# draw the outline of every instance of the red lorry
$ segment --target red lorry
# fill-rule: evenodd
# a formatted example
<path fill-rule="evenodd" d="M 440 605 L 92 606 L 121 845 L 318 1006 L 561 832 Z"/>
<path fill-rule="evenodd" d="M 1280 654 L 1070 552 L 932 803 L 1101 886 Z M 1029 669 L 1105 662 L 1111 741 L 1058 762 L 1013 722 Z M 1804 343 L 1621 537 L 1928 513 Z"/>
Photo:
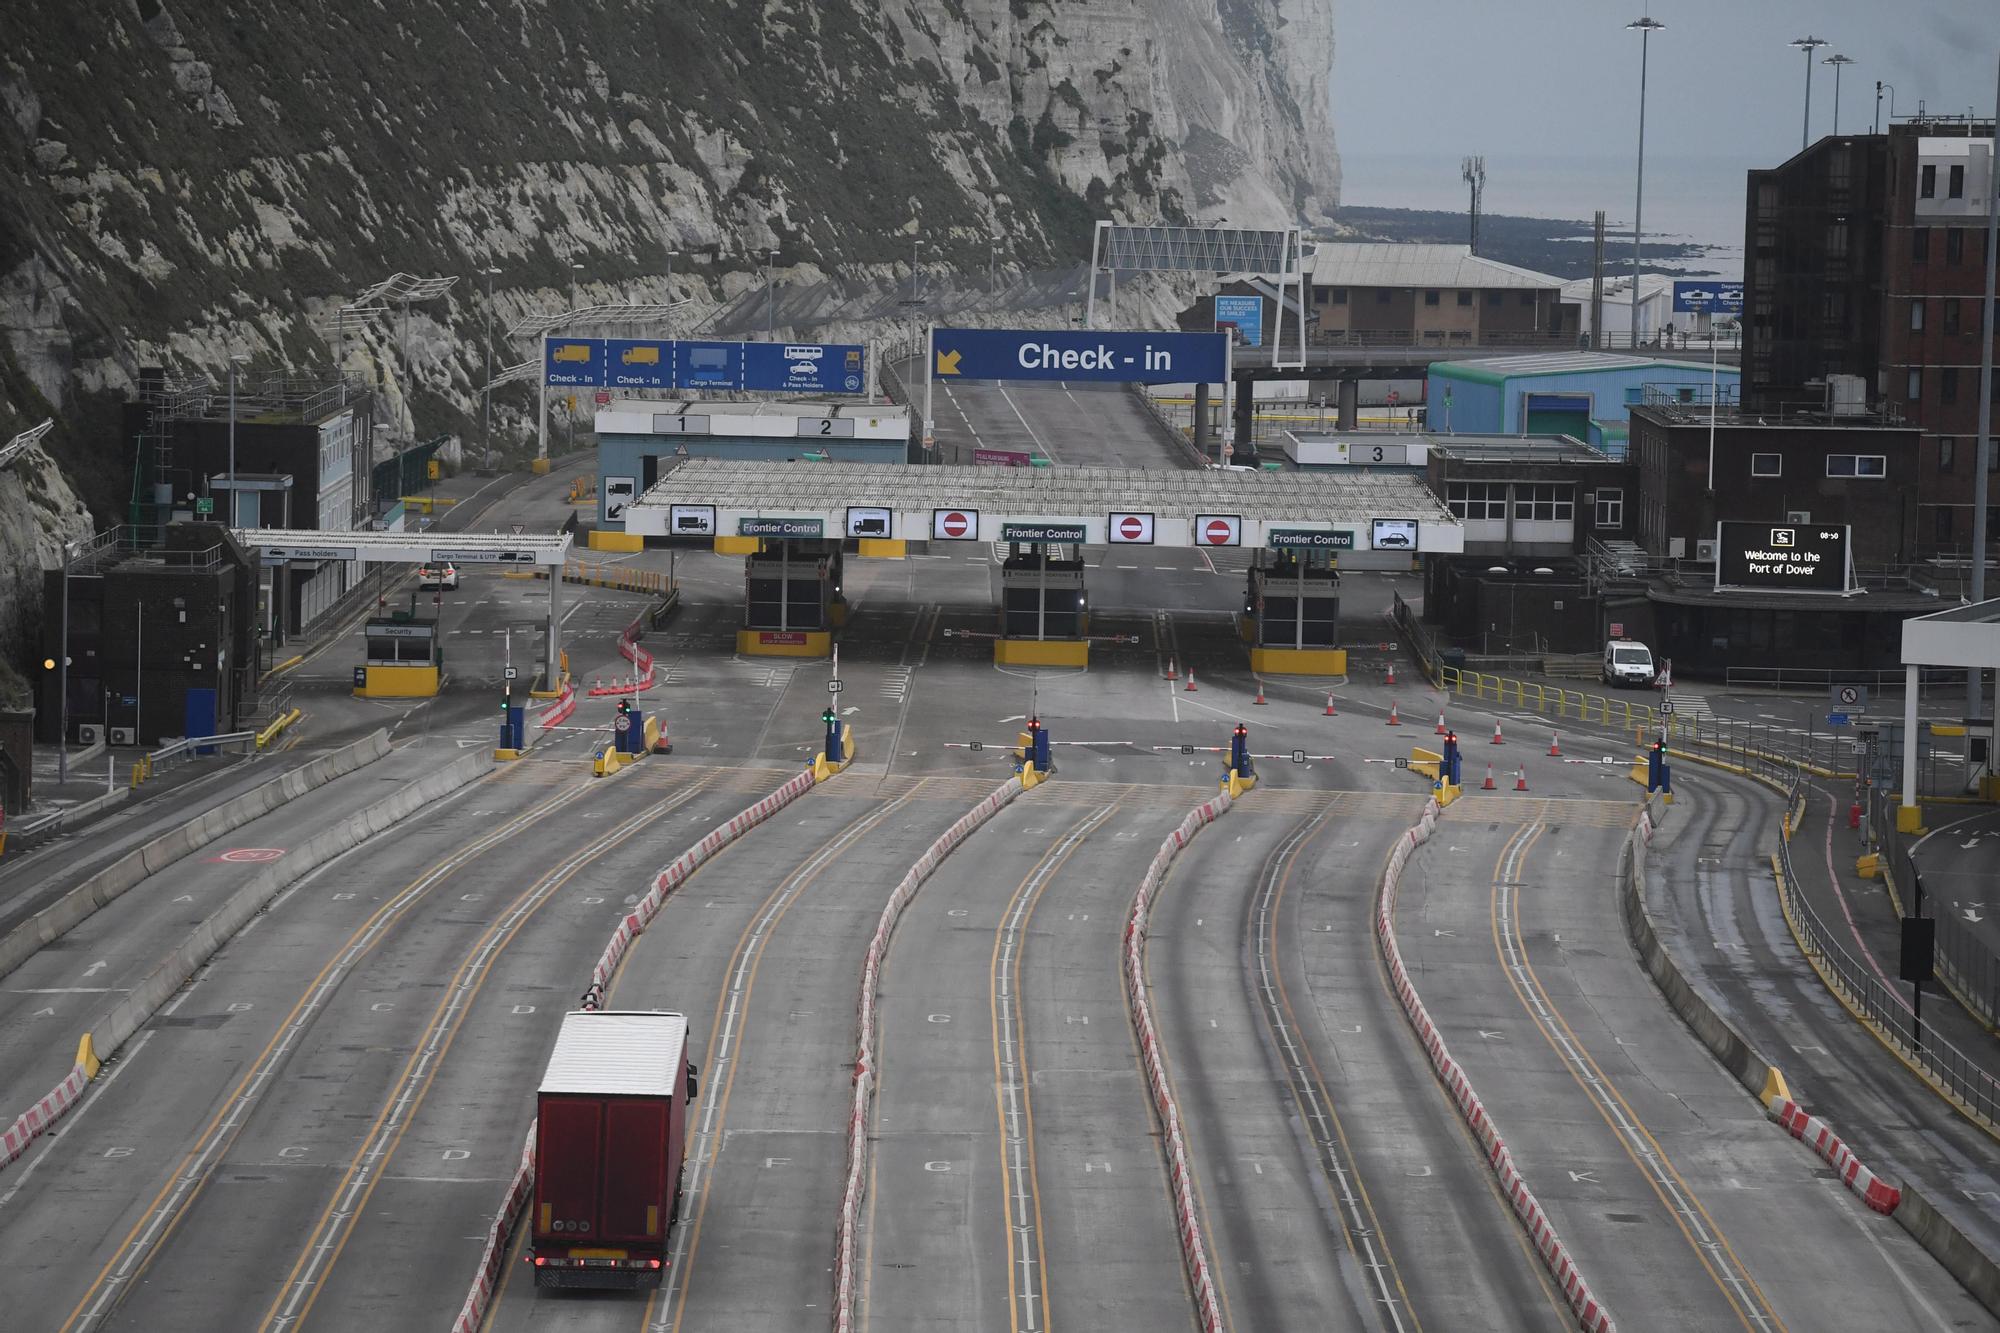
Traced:
<path fill-rule="evenodd" d="M 679 1209 L 687 1108 L 697 1095 L 698 1070 L 687 1057 L 687 1018 L 667 1012 L 581 1011 L 566 1014 L 538 1091 L 538 1122 L 530 1239 L 524 1259 L 534 1268 L 537 1288 L 633 1288 L 659 1285 L 669 1261 L 671 1234 Z"/>

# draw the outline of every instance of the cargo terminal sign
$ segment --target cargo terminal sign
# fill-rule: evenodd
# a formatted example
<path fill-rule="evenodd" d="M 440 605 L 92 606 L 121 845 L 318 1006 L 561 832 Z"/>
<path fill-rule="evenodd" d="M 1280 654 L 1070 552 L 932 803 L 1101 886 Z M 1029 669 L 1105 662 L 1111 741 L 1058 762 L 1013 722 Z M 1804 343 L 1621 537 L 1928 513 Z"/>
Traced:
<path fill-rule="evenodd" d="M 1783 524 L 1725 521 L 1718 524 L 1716 588 L 1753 589 L 1763 591 L 1797 591 L 1840 594 L 1851 590 L 1850 529 L 1845 525 Z"/>

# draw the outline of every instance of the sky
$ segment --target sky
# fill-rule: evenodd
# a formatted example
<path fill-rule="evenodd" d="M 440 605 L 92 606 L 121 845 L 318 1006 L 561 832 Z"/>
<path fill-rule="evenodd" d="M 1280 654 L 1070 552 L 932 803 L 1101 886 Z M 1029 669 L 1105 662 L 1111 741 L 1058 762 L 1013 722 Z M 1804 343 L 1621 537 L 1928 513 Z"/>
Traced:
<path fill-rule="evenodd" d="M 1623 25 L 1649 11 L 1630 0 L 1335 0 L 1334 124 L 1343 166 L 1343 201 L 1355 204 L 1465 208 L 1458 160 L 1474 153 L 1486 158 L 1488 212 L 1587 218 L 1594 207 L 1629 225 L 1633 203 L 1641 37 Z M 1875 115 L 1875 80 L 1894 86 L 1894 110 L 1992 114 L 2000 50 L 2000 0 L 1651 0 L 1650 17 L 1668 25 L 1648 41 L 1646 232 L 1663 227 L 1703 240 L 1741 238 L 1744 170 L 1779 163 L 1798 148 L 1805 97 L 1805 57 L 1787 43 L 1808 33 L 1831 41 L 1814 60 L 1839 52 L 1855 59 L 1841 70 L 1841 129 L 1867 130 Z M 1811 85 L 1813 138 L 1832 132 L 1834 68 L 1815 63 Z M 1884 88 L 1882 121 L 1890 118 L 1890 92 Z"/>

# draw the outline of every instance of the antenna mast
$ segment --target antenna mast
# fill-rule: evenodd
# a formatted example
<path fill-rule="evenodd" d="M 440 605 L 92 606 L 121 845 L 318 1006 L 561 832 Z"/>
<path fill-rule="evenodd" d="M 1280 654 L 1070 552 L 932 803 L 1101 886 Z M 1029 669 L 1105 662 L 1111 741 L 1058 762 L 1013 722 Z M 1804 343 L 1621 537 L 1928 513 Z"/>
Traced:
<path fill-rule="evenodd" d="M 1462 178 L 1470 187 L 1470 250 L 1475 256 L 1478 252 L 1479 238 L 1479 226 L 1484 185 L 1486 177 L 1483 155 L 1465 157 L 1462 161 Z"/>

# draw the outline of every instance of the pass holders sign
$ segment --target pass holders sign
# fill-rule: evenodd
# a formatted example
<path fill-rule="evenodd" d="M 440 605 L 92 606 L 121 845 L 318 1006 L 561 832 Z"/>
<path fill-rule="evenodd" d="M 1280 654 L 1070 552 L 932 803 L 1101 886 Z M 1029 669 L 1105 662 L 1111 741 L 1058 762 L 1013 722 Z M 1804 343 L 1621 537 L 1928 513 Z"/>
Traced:
<path fill-rule="evenodd" d="M 1241 517 L 1237 515 L 1198 514 L 1194 517 L 1191 529 L 1195 544 L 1203 546 L 1239 546 L 1241 537 Z"/>
<path fill-rule="evenodd" d="M 706 537 L 716 535 L 716 510 L 714 505 L 672 504 L 670 508 L 670 531 L 672 535 Z"/>
<path fill-rule="evenodd" d="M 1160 333 L 938 328 L 932 332 L 932 374 L 940 379 L 1053 380 L 1123 383 L 1136 382 L 1220 382 L 1225 378 L 1228 335 L 1213 333 Z"/>
<path fill-rule="evenodd" d="M 1045 521 L 1002 522 L 1000 540 L 1004 542 L 1035 544 L 1081 543 L 1086 540 L 1086 524 L 1080 520 L 1051 520 Z"/>
<path fill-rule="evenodd" d="M 1274 549 L 1302 549 L 1353 550 L 1355 535 L 1351 530 L 1335 530 L 1288 528 L 1272 528 L 1267 531 L 1267 544 Z"/>
<path fill-rule="evenodd" d="M 933 510 L 930 539 L 953 541 L 960 540 L 973 541 L 978 539 L 979 512 L 975 509 L 961 508 L 939 508 Z"/>
<path fill-rule="evenodd" d="M 606 342 L 607 385 L 616 388 L 652 389 L 668 389 L 673 387 L 673 342 L 664 340 L 639 340 L 611 339 Z"/>
<path fill-rule="evenodd" d="M 545 383 L 552 386 L 573 386 L 595 387 L 605 383 L 606 345 L 602 339 L 551 336 L 544 339 Z"/>
<path fill-rule="evenodd" d="M 358 548 L 349 547 L 319 546 L 274 546 L 262 548 L 260 554 L 261 562 L 265 564 L 279 564 L 294 561 L 352 561 L 359 558 Z"/>
<path fill-rule="evenodd" d="M 1716 589 L 1729 588 L 1841 594 L 1851 589 L 1850 530 L 1846 525 L 1812 524 L 1779 524 L 1725 521 L 1718 524 Z"/>
<path fill-rule="evenodd" d="M 846 509 L 846 536 L 854 538 L 873 538 L 884 539 L 892 537 L 893 521 L 892 511 L 885 507 L 872 507 L 851 506 Z"/>
<path fill-rule="evenodd" d="M 1234 334 L 1241 344 L 1252 347 L 1262 346 L 1263 297 L 1255 295 L 1216 295 L 1214 299 L 1214 327 L 1218 332 Z"/>
<path fill-rule="evenodd" d="M 1127 512 L 1113 511 L 1108 515 L 1107 530 L 1107 539 L 1110 544 L 1154 544 L 1154 514 L 1147 512 Z"/>
<path fill-rule="evenodd" d="M 738 536 L 774 539 L 817 539 L 823 537 L 824 520 L 816 517 L 743 517 L 738 520 Z"/>
<path fill-rule="evenodd" d="M 859 345 L 821 344 L 742 343 L 742 387 L 747 390 L 825 394 L 862 392 L 865 378 L 865 349 Z"/>

